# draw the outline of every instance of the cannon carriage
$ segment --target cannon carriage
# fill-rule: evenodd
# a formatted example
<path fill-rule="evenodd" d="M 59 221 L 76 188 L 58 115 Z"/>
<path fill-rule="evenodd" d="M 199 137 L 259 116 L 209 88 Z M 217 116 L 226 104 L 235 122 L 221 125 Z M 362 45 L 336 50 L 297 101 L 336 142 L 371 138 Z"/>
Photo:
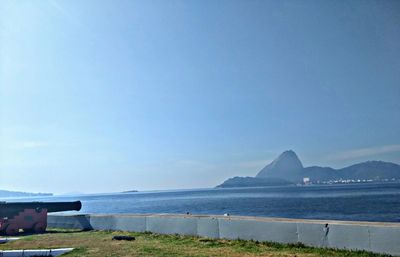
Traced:
<path fill-rule="evenodd" d="M 72 210 L 78 211 L 81 209 L 82 205 L 80 201 L 73 202 L 0 202 L 0 233 L 7 235 L 14 235 L 18 233 L 20 229 L 28 232 L 43 233 L 47 227 L 47 213 L 53 212 L 74 211 Z"/>

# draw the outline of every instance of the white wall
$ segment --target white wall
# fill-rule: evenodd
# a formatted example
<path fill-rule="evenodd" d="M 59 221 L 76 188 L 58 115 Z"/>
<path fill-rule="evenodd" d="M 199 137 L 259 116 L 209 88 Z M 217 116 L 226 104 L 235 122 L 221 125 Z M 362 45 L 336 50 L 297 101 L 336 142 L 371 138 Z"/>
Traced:
<path fill-rule="evenodd" d="M 219 216 L 171 215 L 77 215 L 73 216 L 61 215 L 49 215 L 47 226 L 57 228 L 71 228 L 105 230 L 117 230 L 141 232 L 147 231 L 164 234 L 177 234 L 209 237 L 214 238 L 239 239 L 277 242 L 282 243 L 295 243 L 299 242 L 309 246 L 345 249 L 363 250 L 400 256 L 400 223 L 355 222 L 291 219 L 284 219 L 249 217 L 229 216 L 231 217 Z"/>

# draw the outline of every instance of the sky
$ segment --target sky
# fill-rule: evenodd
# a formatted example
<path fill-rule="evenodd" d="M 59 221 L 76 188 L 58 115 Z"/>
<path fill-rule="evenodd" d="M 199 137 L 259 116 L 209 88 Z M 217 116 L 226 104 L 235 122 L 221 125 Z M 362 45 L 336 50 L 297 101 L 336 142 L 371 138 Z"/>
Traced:
<path fill-rule="evenodd" d="M 306 166 L 313 165 L 340 167 L 367 160 L 382 160 L 400 163 L 400 1 L 377 1 L 365 0 L 343 1 L 201 0 L 177 1 L 85 0 L 5 0 L 0 2 L 0 189 L 61 194 L 73 192 L 93 193 L 132 190 L 159 190 L 213 187 L 232 176 L 253 176 L 284 150 L 293 149 Z"/>

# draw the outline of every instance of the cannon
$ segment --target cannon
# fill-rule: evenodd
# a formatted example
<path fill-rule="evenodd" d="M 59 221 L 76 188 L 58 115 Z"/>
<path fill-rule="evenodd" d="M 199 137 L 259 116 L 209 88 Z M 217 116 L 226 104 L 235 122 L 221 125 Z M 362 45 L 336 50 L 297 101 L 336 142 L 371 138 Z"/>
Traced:
<path fill-rule="evenodd" d="M 0 233 L 7 235 L 14 235 L 18 233 L 20 229 L 21 229 L 27 232 L 41 233 L 45 232 L 47 225 L 47 213 L 53 212 L 74 211 L 72 210 L 78 211 L 81 209 L 82 205 L 80 201 L 73 202 L 0 202 Z"/>

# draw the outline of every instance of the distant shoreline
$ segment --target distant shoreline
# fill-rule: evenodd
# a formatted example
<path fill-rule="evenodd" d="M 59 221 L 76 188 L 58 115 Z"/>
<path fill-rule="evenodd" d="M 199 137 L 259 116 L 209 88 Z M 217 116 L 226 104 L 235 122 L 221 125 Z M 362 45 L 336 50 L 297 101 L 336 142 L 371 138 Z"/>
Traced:
<path fill-rule="evenodd" d="M 223 186 L 221 187 L 220 185 L 213 188 L 214 189 L 233 189 L 254 188 L 264 188 L 285 187 L 310 187 L 319 186 L 323 187 L 327 186 L 340 186 L 369 185 L 387 185 L 400 184 L 400 180 L 395 180 L 397 181 L 380 181 L 360 182 L 336 183 L 321 183 L 301 184 L 293 184 L 295 183 L 284 185 L 278 185 L 258 186 L 239 186 L 233 187 Z"/>
<path fill-rule="evenodd" d="M 22 197 L 39 196 L 53 196 L 53 193 L 40 193 L 22 192 L 16 191 L 0 190 L 0 197 Z"/>
<path fill-rule="evenodd" d="M 140 191 L 137 190 L 130 190 L 126 191 L 122 191 L 121 193 L 135 193 Z"/>

